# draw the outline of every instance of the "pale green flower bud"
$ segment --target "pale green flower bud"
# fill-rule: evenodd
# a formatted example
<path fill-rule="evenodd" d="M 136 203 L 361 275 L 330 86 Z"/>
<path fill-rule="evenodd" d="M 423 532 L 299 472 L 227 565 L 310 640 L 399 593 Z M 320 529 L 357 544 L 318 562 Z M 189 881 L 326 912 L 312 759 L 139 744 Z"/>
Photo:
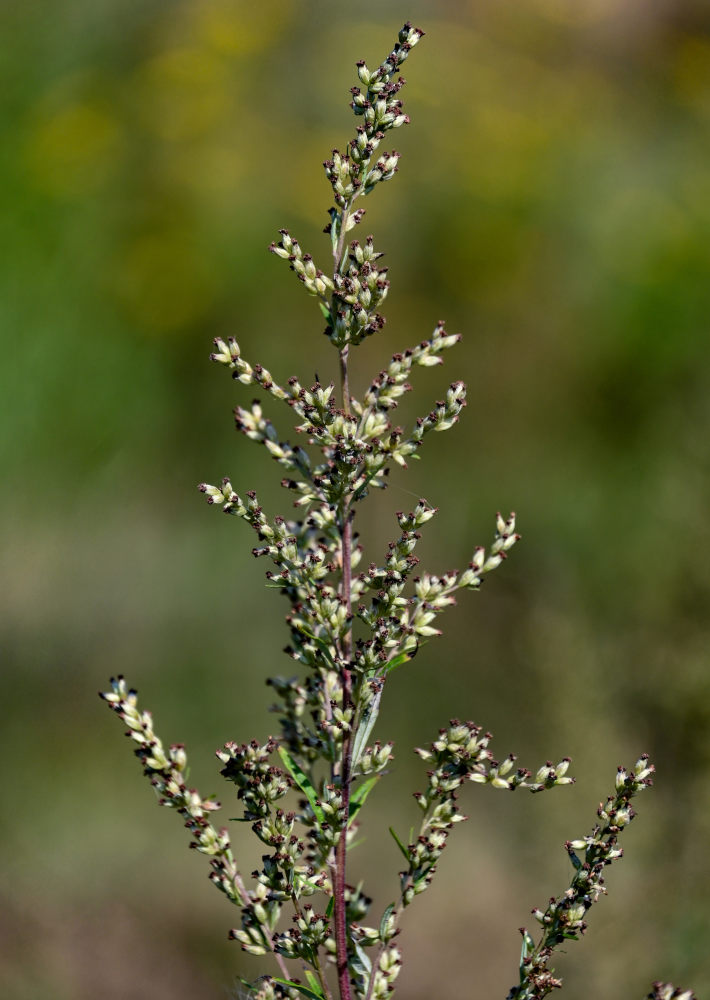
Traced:
<path fill-rule="evenodd" d="M 423 367 L 431 367 L 443 363 L 441 358 L 437 356 L 429 354 L 425 354 L 417 359 L 417 364 Z"/>
<path fill-rule="evenodd" d="M 356 64 L 358 76 L 360 80 L 363 85 L 367 86 L 370 82 L 372 75 L 368 69 L 364 61 L 360 61 Z"/>
<path fill-rule="evenodd" d="M 508 781 L 503 777 L 496 775 L 490 779 L 490 783 L 493 787 L 503 789 L 509 790 L 511 786 Z"/>
<path fill-rule="evenodd" d="M 586 911 L 584 904 L 578 904 L 571 907 L 567 910 L 565 922 L 571 926 L 577 926 L 583 922 Z"/>
<path fill-rule="evenodd" d="M 485 561 L 485 551 L 484 547 L 480 546 L 475 549 L 471 565 L 472 568 L 479 571 L 483 568 Z"/>
<path fill-rule="evenodd" d="M 222 504 L 226 499 L 225 494 L 218 488 L 205 483 L 199 485 L 198 489 L 207 495 L 208 503 L 215 504 Z"/>
<path fill-rule="evenodd" d="M 643 754 L 636 762 L 634 766 L 634 775 L 637 782 L 644 782 L 654 773 L 655 769 L 654 765 L 649 763 L 649 759 L 647 754 Z"/>
<path fill-rule="evenodd" d="M 633 812 L 630 807 L 617 810 L 613 817 L 613 824 L 618 827 L 622 828 L 630 822 L 633 816 Z"/>
<path fill-rule="evenodd" d="M 463 572 L 459 578 L 458 585 L 461 588 L 469 588 L 474 589 L 480 586 L 481 581 L 480 578 L 471 567 Z"/>

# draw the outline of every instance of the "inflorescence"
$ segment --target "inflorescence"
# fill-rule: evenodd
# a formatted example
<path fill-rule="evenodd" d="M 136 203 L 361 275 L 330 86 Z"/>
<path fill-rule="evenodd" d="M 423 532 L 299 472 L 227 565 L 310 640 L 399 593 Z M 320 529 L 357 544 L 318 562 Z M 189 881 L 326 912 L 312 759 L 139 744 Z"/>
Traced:
<path fill-rule="evenodd" d="M 325 333 L 338 352 L 340 382 L 302 384 L 295 375 L 281 385 L 265 367 L 247 362 L 235 338 L 217 339 L 211 358 L 240 382 L 286 404 L 295 416 L 298 445 L 283 438 L 257 400 L 234 410 L 237 430 L 264 448 L 283 470 L 282 484 L 292 498 L 297 515 L 267 517 L 254 491 L 238 494 L 229 479 L 199 486 L 209 503 L 247 522 L 256 534 L 255 556 L 268 558 L 267 584 L 287 598 L 288 656 L 298 664 L 298 677 L 270 679 L 280 723 L 280 738 L 226 745 L 217 752 L 222 775 L 236 786 L 242 817 L 267 851 L 248 881 L 239 870 L 226 828 L 216 829 L 210 819 L 220 804 L 186 785 L 186 752 L 179 743 L 166 749 L 154 730 L 151 713 L 139 710 L 136 694 L 120 676 L 103 696 L 137 745 L 135 752 L 162 805 L 178 811 L 190 835 L 192 847 L 209 858 L 211 881 L 240 909 L 241 921 L 229 934 L 252 956 L 272 955 L 280 974 L 245 984 L 253 1000 L 306 997 L 318 1000 L 384 1000 L 391 995 L 403 960 L 397 940 L 402 911 L 429 887 L 453 826 L 466 819 L 458 807 L 458 794 L 468 782 L 511 792 L 521 787 L 533 793 L 571 783 L 568 757 L 532 771 L 517 766 L 514 753 L 497 761 L 489 748 L 491 734 L 471 722 L 450 721 L 428 748 L 415 751 L 428 767 L 424 789 L 414 795 L 422 816 L 418 834 L 407 843 L 390 831 L 405 861 L 396 895 L 374 923 L 366 922 L 373 900 L 347 880 L 347 852 L 357 836 L 360 810 L 393 761 L 393 744 L 372 738 L 390 673 L 410 660 L 422 644 L 441 634 L 438 619 L 462 591 L 478 591 L 486 577 L 501 565 L 516 542 L 515 515 L 497 515 L 492 544 L 475 548 L 466 568 L 436 574 L 418 569 L 417 542 L 438 510 L 422 498 L 410 512 L 396 512 L 398 532 L 379 561 L 363 564 L 363 548 L 352 528 L 359 504 L 372 488 L 384 488 L 393 463 L 405 469 L 431 433 L 453 429 L 466 403 L 466 386 L 458 380 L 407 430 L 391 420 L 417 369 L 435 367 L 460 339 L 439 321 L 430 338 L 392 357 L 359 400 L 349 391 L 349 350 L 384 327 L 381 309 L 391 285 L 372 236 L 348 242 L 348 234 L 363 221 L 364 210 L 354 204 L 397 173 L 400 153 L 381 149 L 387 132 L 409 123 L 400 96 L 405 83 L 398 70 L 425 33 L 407 22 L 391 52 L 375 70 L 357 62 L 360 86 L 352 89 L 351 107 L 360 122 L 344 153 L 335 149 L 323 165 L 334 196 L 327 227 L 333 263 L 321 269 L 285 228 L 269 250 L 287 262 L 325 317 Z M 565 845 L 575 872 L 567 892 L 534 913 L 542 928 L 538 944 L 524 928 L 519 980 L 508 1000 L 539 1000 L 560 984 L 549 964 L 557 946 L 584 933 L 588 910 L 605 890 L 602 871 L 622 854 L 617 839 L 634 815 L 630 800 L 651 783 L 652 766 L 643 755 L 629 773 L 620 768 L 614 794 L 600 809 L 591 835 Z M 692 1000 L 692 994 L 658 982 L 650 1000 Z"/>

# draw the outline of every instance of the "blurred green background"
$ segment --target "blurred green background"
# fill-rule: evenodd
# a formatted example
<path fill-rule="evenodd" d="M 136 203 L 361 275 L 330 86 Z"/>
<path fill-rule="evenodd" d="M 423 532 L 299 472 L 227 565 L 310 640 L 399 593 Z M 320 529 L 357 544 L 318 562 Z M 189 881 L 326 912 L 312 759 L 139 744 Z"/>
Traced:
<path fill-rule="evenodd" d="M 382 908 L 393 898 L 399 860 L 385 826 L 408 830 L 421 773 L 410 747 L 425 742 L 453 715 L 478 720 L 530 767 L 569 753 L 578 784 L 545 796 L 511 797 L 473 787 L 463 799 L 472 820 L 457 830 L 431 892 L 406 914 L 401 997 L 503 997 L 516 978 L 520 925 L 570 878 L 563 841 L 586 832 L 619 764 L 647 750 L 658 765 L 656 788 L 639 801 L 639 818 L 625 838 L 626 859 L 609 873 L 610 895 L 591 913 L 589 935 L 558 961 L 570 999 L 642 997 L 653 979 L 669 978 L 710 996 L 710 676 L 708 668 L 710 589 L 710 341 L 710 11 L 703 0 L 489 0 L 350 4 L 282 0 L 79 0 L 6 2 L 2 6 L 3 238 L 2 493 L 3 825 L 0 981 L 11 1000 L 160 1000 L 233 995 L 238 975 L 264 971 L 225 938 L 237 915 L 213 889 L 173 814 L 157 809 L 118 726 L 95 696 L 116 671 L 138 686 L 166 741 L 185 740 L 200 790 L 225 794 L 225 817 L 235 814 L 212 752 L 226 740 L 262 737 L 275 728 L 264 678 L 289 669 L 279 597 L 265 589 L 246 526 L 207 509 L 194 484 L 230 474 L 238 491 L 256 487 L 269 512 L 285 508 L 277 467 L 232 430 L 230 407 L 252 397 L 207 361 L 213 335 L 237 335 L 245 355 L 280 377 L 336 374 L 318 312 L 283 264 L 264 250 L 281 225 L 326 262 L 325 213 L 330 201 L 320 162 L 354 133 L 347 102 L 357 57 L 377 65 L 407 17 L 428 33 L 406 67 L 405 106 L 414 124 L 396 134 L 401 174 L 367 201 L 364 227 L 387 252 L 392 284 L 385 331 L 356 354 L 353 389 L 360 392 L 390 354 L 428 336 L 440 316 L 465 339 L 443 368 L 420 373 L 401 420 L 425 411 L 454 377 L 469 383 L 469 405 L 458 428 L 427 443 L 418 462 L 359 515 L 374 559 L 397 529 L 392 513 L 424 495 L 442 510 L 422 541 L 422 564 L 439 571 L 468 562 L 472 546 L 490 540 L 495 509 L 517 510 L 524 541 L 486 587 L 447 615 L 444 635 L 391 681 L 379 736 L 398 740 L 395 773 L 374 796 L 365 842 L 352 858 Z M 249 872 L 256 859 L 247 830 L 237 829 Z"/>

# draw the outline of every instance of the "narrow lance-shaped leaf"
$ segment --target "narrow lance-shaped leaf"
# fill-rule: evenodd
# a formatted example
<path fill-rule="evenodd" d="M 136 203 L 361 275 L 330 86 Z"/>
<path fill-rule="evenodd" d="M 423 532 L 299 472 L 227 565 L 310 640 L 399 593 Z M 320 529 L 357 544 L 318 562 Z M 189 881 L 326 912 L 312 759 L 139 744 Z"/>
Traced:
<path fill-rule="evenodd" d="M 274 977 L 272 981 L 296 990 L 310 1000 L 325 1000 L 324 995 L 320 990 L 317 991 L 311 988 L 290 980 Z"/>
<path fill-rule="evenodd" d="M 353 769 L 356 767 L 365 749 L 379 714 L 382 690 L 381 685 L 377 685 L 371 699 L 366 706 L 353 742 L 352 755 Z"/>
<path fill-rule="evenodd" d="M 297 786 L 299 787 L 306 797 L 320 825 L 324 825 L 325 819 L 323 811 L 319 803 L 318 795 L 308 777 L 296 762 L 288 751 L 283 747 L 279 747 L 279 754 L 286 767 Z"/>
<path fill-rule="evenodd" d="M 360 785 L 350 797 L 349 814 L 349 818 L 352 819 L 362 807 L 370 793 L 380 779 L 380 775 L 373 775 Z"/>
<path fill-rule="evenodd" d="M 408 864 L 409 864 L 411 860 L 409 852 L 396 833 L 393 827 L 389 827 L 389 832 L 391 835 Z"/>

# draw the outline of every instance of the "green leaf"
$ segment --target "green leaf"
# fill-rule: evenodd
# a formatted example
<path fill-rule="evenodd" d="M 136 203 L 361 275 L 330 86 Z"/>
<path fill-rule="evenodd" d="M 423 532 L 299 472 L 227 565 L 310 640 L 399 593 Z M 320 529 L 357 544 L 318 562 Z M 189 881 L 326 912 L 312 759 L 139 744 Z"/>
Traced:
<path fill-rule="evenodd" d="M 403 844 L 392 827 L 389 827 L 389 831 L 406 860 L 407 860 L 408 865 L 411 861 L 408 850 Z"/>
<path fill-rule="evenodd" d="M 331 323 L 331 315 L 329 307 L 323 302 L 319 300 L 319 307 L 324 317 L 329 324 Z"/>
<path fill-rule="evenodd" d="M 387 662 L 385 669 L 386 674 L 388 674 L 393 670 L 412 659 L 413 654 L 406 653 L 402 653 Z"/>
<path fill-rule="evenodd" d="M 329 921 L 333 913 L 334 905 L 334 898 L 332 895 L 328 903 L 325 913 L 326 917 Z"/>
<path fill-rule="evenodd" d="M 335 223 L 340 220 L 340 214 L 333 206 L 329 210 L 331 221 L 331 229 L 330 233 L 331 237 L 332 249 L 333 254 L 335 255 L 337 248 L 340 232 L 340 226 Z"/>
<path fill-rule="evenodd" d="M 380 940 L 384 942 L 387 928 L 387 923 L 394 910 L 394 903 L 388 905 L 388 906 L 384 912 L 381 920 L 379 930 Z"/>
<path fill-rule="evenodd" d="M 524 964 L 534 951 L 535 946 L 534 941 L 527 929 L 523 929 L 523 940 L 521 948 L 520 965 L 521 975 L 522 975 Z"/>
<path fill-rule="evenodd" d="M 352 965 L 355 970 L 366 973 L 369 977 L 372 973 L 372 962 L 362 946 L 359 942 L 354 942 L 354 946 L 357 958 L 357 961 L 352 961 Z M 360 965 L 360 969 L 357 968 L 358 964 Z"/>
<path fill-rule="evenodd" d="M 311 988 L 320 995 L 322 996 L 321 988 L 317 978 L 310 970 L 306 970 L 305 975 L 308 983 Z"/>
<path fill-rule="evenodd" d="M 352 819 L 363 806 L 370 792 L 375 786 L 379 780 L 380 775 L 374 775 L 357 788 L 355 792 L 351 795 L 349 807 L 349 818 Z"/>
<path fill-rule="evenodd" d="M 571 847 L 568 847 L 568 854 L 571 862 L 576 871 L 579 871 L 582 867 L 582 862 L 580 859 Z"/>
<path fill-rule="evenodd" d="M 275 977 L 272 978 L 274 982 L 284 985 L 296 990 L 311 1000 L 324 1000 L 324 996 L 322 992 L 314 990 L 295 982 Z"/>
<path fill-rule="evenodd" d="M 382 689 L 381 688 L 373 694 L 372 698 L 365 708 L 353 742 L 352 759 L 352 764 L 354 770 L 366 746 L 377 719 L 379 712 Z"/>
<path fill-rule="evenodd" d="M 301 625 L 296 626 L 299 633 L 314 641 L 326 658 L 330 666 L 334 668 L 334 665 L 330 648 L 326 642 Z"/>
<path fill-rule="evenodd" d="M 323 811 L 319 803 L 316 791 L 309 779 L 305 773 L 296 762 L 288 751 L 283 747 L 279 747 L 279 754 L 295 783 L 299 787 L 306 797 L 320 825 L 324 824 L 325 819 Z"/>

